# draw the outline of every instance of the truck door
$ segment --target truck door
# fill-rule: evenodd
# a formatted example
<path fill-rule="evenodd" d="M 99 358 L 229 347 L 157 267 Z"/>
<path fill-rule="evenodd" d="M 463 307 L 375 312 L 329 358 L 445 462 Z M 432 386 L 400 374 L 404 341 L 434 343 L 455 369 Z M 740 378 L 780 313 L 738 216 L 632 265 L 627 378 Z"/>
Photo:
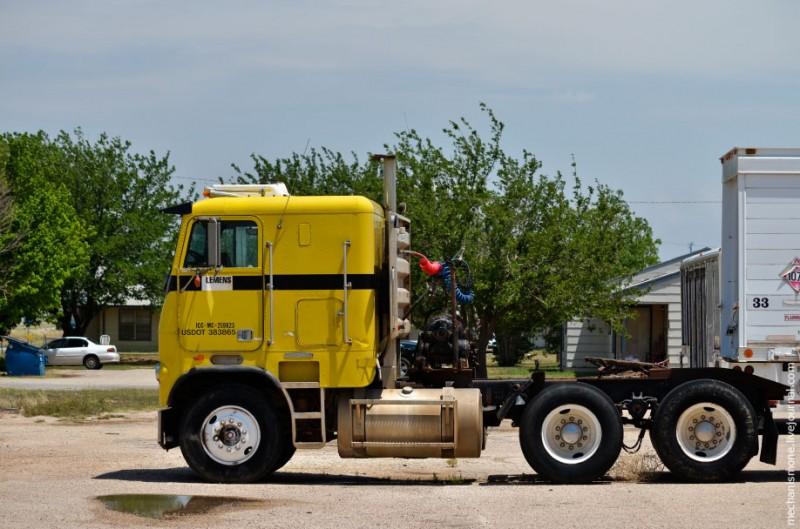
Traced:
<path fill-rule="evenodd" d="M 194 352 L 249 352 L 259 349 L 264 339 L 264 313 L 263 238 L 260 220 L 254 217 L 226 217 L 222 218 L 195 218 L 189 228 L 182 255 L 182 267 L 178 276 L 178 326 L 179 342 L 183 349 Z"/>

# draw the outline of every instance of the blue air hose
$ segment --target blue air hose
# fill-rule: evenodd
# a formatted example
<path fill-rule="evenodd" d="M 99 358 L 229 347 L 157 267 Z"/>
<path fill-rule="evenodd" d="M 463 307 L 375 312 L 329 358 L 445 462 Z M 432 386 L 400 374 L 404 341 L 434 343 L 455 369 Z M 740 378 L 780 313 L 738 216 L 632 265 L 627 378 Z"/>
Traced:
<path fill-rule="evenodd" d="M 449 293 L 451 289 L 451 273 L 449 265 L 447 263 L 443 263 L 438 274 L 441 278 L 444 284 L 445 290 Z M 456 284 L 455 292 L 458 303 L 463 304 L 471 304 L 474 299 L 474 294 L 471 289 L 466 292 L 462 292 L 461 288 Z"/>

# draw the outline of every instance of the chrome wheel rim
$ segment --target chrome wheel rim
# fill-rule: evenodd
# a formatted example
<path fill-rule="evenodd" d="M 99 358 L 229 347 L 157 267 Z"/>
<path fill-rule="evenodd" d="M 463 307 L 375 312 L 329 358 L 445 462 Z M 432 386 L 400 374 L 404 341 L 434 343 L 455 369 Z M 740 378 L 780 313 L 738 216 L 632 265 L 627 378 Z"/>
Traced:
<path fill-rule="evenodd" d="M 232 466 L 241 464 L 253 457 L 258 448 L 260 441 L 260 430 L 258 422 L 251 412 L 241 407 L 228 405 L 220 407 L 208 414 L 201 428 L 201 436 L 203 449 L 210 458 L 220 464 Z"/>
<path fill-rule="evenodd" d="M 733 418 L 724 408 L 717 404 L 709 402 L 701 402 L 688 407 L 679 417 L 676 426 L 676 438 L 681 449 L 687 457 L 700 462 L 711 462 L 719 460 L 730 452 L 736 439 L 736 428 Z"/>
<path fill-rule="evenodd" d="M 545 417 L 542 427 L 542 440 L 545 451 L 554 459 L 562 463 L 571 465 L 583 463 L 591 458 L 599 448 L 602 436 L 602 429 L 596 415 L 590 410 L 584 406 L 575 404 L 563 404 L 555 408 Z"/>
<path fill-rule="evenodd" d="M 400 377 L 405 377 L 407 376 L 410 369 L 410 363 L 407 359 L 403 358 L 400 362 Z"/>

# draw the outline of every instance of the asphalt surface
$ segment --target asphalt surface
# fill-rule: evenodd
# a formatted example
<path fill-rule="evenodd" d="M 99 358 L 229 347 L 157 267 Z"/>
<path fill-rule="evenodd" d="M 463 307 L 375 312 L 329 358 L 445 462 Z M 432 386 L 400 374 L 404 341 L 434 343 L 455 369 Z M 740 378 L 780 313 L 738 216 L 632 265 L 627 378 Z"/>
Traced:
<path fill-rule="evenodd" d="M 14 377 L 4 375 L 0 376 L 0 388 L 65 390 L 94 389 L 138 388 L 158 389 L 158 384 L 155 378 L 153 368 L 129 369 L 112 369 L 106 368 L 99 370 L 73 369 L 54 368 L 47 368 L 45 377 L 28 376 Z"/>
<path fill-rule="evenodd" d="M 778 467 L 751 462 L 738 483 L 690 484 L 675 482 L 667 471 L 657 470 L 648 443 L 638 455 L 623 455 L 607 479 L 591 485 L 555 485 L 538 479 L 523 458 L 518 445 L 517 430 L 507 424 L 491 431 L 483 457 L 471 460 L 341 460 L 332 444 L 321 450 L 303 451 L 267 482 L 243 485 L 204 484 L 184 464 L 179 449 L 164 453 L 155 442 L 155 414 L 150 412 L 103 420 L 73 422 L 0 413 L 0 527 L 50 529 L 123 527 L 236 528 L 467 528 L 580 527 L 603 528 L 639 527 L 766 528 L 786 526 L 788 443 L 781 442 Z M 158 520 L 108 510 L 95 496 L 122 493 L 208 495 L 258 500 L 255 504 L 216 507 L 209 512 Z M 636 431 L 626 431 L 630 443 Z"/>

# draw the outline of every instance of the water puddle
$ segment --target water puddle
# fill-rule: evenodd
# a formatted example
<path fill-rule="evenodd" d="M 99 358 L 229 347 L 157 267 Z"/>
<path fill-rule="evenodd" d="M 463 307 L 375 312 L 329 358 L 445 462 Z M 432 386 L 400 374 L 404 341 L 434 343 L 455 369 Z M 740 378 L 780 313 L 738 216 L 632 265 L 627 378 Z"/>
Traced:
<path fill-rule="evenodd" d="M 263 503 L 258 500 L 234 497 L 151 494 L 119 494 L 99 496 L 96 498 L 103 503 L 106 508 L 114 511 L 133 514 L 139 516 L 156 519 L 195 514 L 202 514 L 219 507 L 224 506 L 232 507 Z"/>

